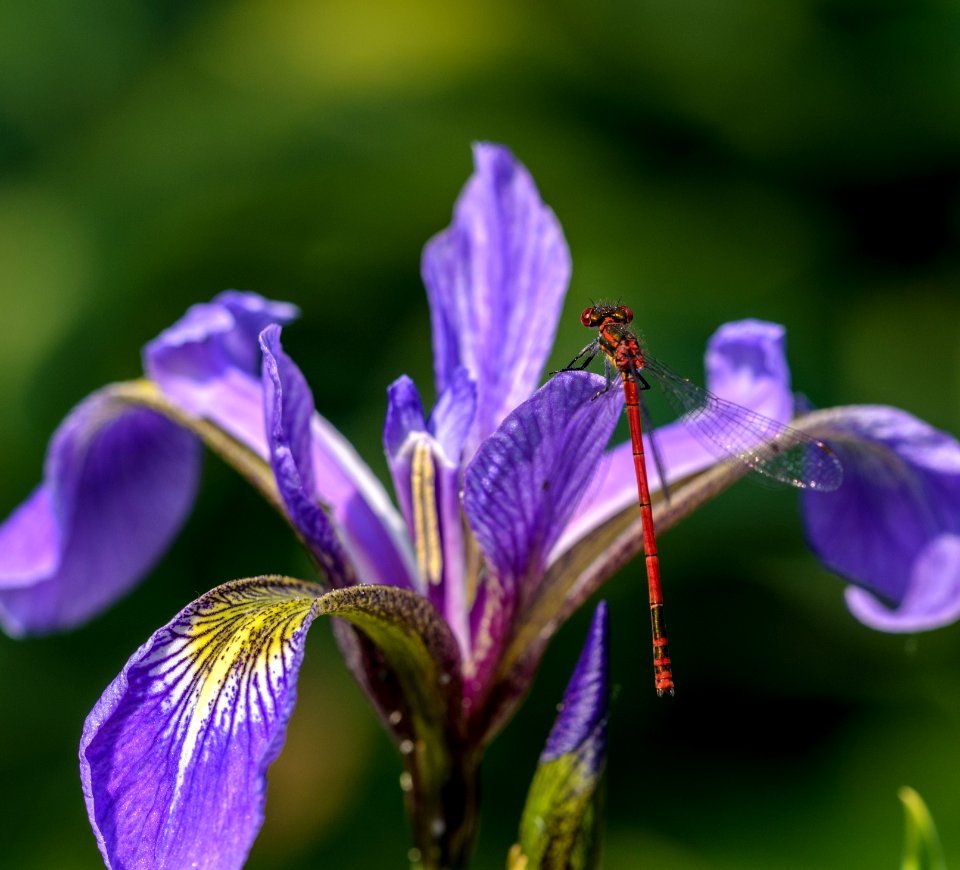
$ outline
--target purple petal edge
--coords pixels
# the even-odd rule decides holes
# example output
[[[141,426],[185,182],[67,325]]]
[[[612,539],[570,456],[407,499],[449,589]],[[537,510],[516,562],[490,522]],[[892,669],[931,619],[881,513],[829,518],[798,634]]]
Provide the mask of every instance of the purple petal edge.
[[[906,594],[898,607],[891,608],[864,589],[849,586],[845,594],[847,605],[853,615],[864,624],[877,630],[894,633],[908,633],[933,630],[960,621],[960,535],[944,534],[934,539],[921,551],[914,564]]]
[[[281,352],[278,326],[266,329],[263,350],[263,390],[272,429],[270,449],[278,482],[290,516],[335,579],[356,578],[359,582],[411,587],[415,569],[403,522],[379,481],[345,438],[328,421],[314,411],[313,399],[303,374],[290,357]]]

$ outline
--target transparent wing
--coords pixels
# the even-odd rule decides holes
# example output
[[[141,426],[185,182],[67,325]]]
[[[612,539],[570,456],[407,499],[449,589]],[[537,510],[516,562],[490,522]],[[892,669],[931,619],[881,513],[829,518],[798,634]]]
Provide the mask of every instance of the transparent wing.
[[[736,459],[766,478],[796,487],[824,491],[836,490],[842,482],[843,472],[841,462],[826,444],[776,421],[718,397],[707,390],[680,376],[658,361],[644,354],[644,371],[651,374],[682,421],[703,446],[719,459]]]

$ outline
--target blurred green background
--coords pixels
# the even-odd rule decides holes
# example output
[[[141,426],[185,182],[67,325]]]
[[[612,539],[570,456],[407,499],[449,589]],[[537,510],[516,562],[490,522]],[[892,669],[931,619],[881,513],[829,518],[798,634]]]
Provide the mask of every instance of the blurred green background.
[[[960,9],[940,0],[643,0],[619,3],[269,2],[262,0],[35,2],[0,4],[0,451],[0,516],[13,508],[39,479],[47,437],[74,403],[105,382],[137,376],[139,348],[192,304],[231,286],[298,303],[304,318],[285,332],[284,343],[312,382],[318,408],[354,441],[382,477],[381,429],[387,383],[406,371],[431,395],[428,315],[418,267],[422,243],[448,223],[453,200],[471,170],[469,144],[478,138],[505,142],[527,164],[564,226],[576,268],[553,363],[563,365],[585,340],[576,315],[591,297],[620,297],[632,306],[655,354],[698,379],[707,336],[723,321],[753,315],[787,324],[794,385],[819,405],[856,402],[900,404],[940,427],[960,432]],[[804,547],[794,495],[742,484],[661,541],[678,698],[658,702],[651,688],[642,568],[633,564],[603,590],[612,605],[614,705],[607,793],[607,868],[895,868],[901,847],[900,785],[922,793],[939,825],[948,859],[960,867],[960,626],[914,637],[880,635],[857,624],[843,608],[841,584]],[[210,457],[195,514],[172,550],[143,585],[112,611],[72,635],[17,642],[0,637],[1,867],[67,870],[102,866],[85,817],[75,754],[83,718],[126,659],[150,633],[200,592],[236,576],[310,571],[286,529],[239,479]],[[409,843],[401,803],[398,758],[338,659],[326,624],[313,629],[285,751],[271,771],[266,823],[249,859],[250,868],[402,867]],[[586,610],[553,643],[528,703],[490,750],[484,772],[484,811],[476,868],[502,868],[534,765],[586,629]]]

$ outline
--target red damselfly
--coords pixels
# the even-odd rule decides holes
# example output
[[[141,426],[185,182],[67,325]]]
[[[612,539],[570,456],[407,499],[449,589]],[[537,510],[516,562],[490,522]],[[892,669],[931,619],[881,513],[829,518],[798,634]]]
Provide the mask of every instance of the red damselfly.
[[[674,685],[665,627],[659,563],[642,435],[644,424],[650,424],[638,391],[651,389],[643,373],[651,374],[690,431],[719,459],[735,459],[766,478],[797,487],[829,492],[840,485],[843,473],[839,460],[827,445],[776,421],[718,397],[678,375],[646,353],[630,325],[634,314],[627,306],[601,304],[586,308],[580,316],[583,326],[598,330],[598,337],[584,347],[564,370],[585,369],[601,351],[604,355],[608,391],[612,385],[615,370],[622,380],[638,489],[651,614],[655,687],[658,695],[674,695]],[[655,448],[653,452],[662,486],[666,486],[664,472]]]

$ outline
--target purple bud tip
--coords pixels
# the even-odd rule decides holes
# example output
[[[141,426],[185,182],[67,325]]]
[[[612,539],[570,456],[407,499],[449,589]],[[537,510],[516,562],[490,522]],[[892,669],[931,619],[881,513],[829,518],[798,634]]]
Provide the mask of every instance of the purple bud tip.
[[[608,618],[606,602],[602,601],[597,607],[582,653],[566,690],[560,710],[540,760],[546,762],[581,748],[585,741],[595,736],[602,741],[608,712],[609,700],[608,656]]]

